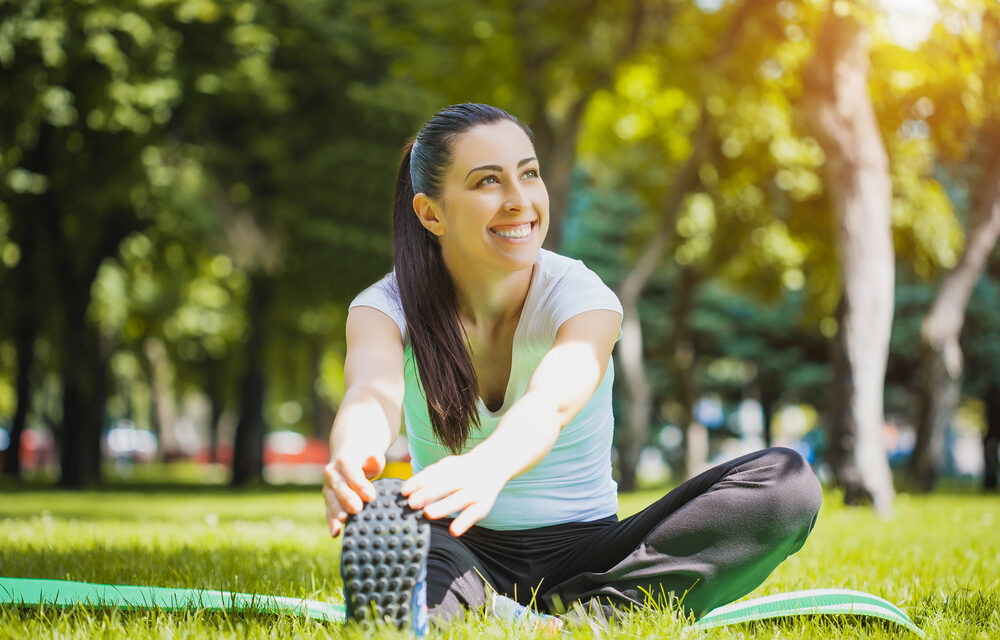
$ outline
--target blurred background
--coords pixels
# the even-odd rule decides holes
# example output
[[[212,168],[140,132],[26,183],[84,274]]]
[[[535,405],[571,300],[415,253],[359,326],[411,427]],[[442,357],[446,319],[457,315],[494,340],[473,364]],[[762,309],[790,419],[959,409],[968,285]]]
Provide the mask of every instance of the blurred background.
[[[355,294],[391,269],[390,204],[400,147],[432,113],[453,102],[486,102],[505,108],[531,126],[553,209],[548,248],[582,259],[616,290],[626,310],[625,333],[616,350],[616,476],[622,490],[677,482],[719,460],[768,445],[794,446],[851,502],[889,509],[896,489],[929,490],[942,481],[996,487],[1000,413],[1000,14],[993,0],[492,0],[483,4],[445,0],[136,0],[21,0],[0,4],[0,461],[7,483],[55,483],[68,488],[138,480],[234,484],[320,482],[331,422],[342,397],[345,307]],[[394,444],[392,473],[406,474],[406,446]]]

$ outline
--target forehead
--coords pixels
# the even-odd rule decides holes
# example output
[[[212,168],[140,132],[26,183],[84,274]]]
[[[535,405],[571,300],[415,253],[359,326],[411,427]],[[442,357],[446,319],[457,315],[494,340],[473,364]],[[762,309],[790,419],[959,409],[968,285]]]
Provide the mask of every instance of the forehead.
[[[476,166],[495,164],[503,166],[514,165],[521,160],[535,155],[534,148],[526,133],[514,121],[502,120],[488,125],[478,125],[464,132],[457,137],[452,148],[452,169],[463,173]]]

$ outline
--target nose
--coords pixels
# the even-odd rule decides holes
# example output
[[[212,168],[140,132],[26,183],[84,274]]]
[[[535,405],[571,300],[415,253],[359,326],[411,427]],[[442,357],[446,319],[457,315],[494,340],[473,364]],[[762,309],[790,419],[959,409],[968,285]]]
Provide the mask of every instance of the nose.
[[[529,205],[529,201],[521,184],[516,180],[508,183],[505,195],[504,209],[508,211],[519,212],[525,210]]]

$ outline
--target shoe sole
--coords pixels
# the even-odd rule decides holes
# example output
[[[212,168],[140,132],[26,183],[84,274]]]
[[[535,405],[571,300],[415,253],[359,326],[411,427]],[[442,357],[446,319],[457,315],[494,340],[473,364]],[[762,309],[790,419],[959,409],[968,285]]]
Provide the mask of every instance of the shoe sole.
[[[349,516],[345,524],[341,562],[341,576],[344,582],[345,600],[348,619],[388,623],[400,628],[411,626],[413,594],[421,571],[425,565],[430,543],[430,524],[421,511],[415,511],[408,506],[406,498],[400,494],[401,479],[382,479],[374,482],[378,498],[366,504],[360,513]]]

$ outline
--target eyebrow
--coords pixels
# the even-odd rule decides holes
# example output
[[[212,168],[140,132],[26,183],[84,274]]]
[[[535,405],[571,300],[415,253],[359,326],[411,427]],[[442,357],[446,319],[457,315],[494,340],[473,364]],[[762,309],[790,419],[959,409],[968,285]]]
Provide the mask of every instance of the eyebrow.
[[[498,165],[483,165],[472,169],[466,174],[466,179],[472,174],[477,171],[486,170],[490,170],[498,172],[503,172],[503,168]],[[536,160],[536,157],[529,157],[519,161],[517,165],[518,168],[532,161]]]

